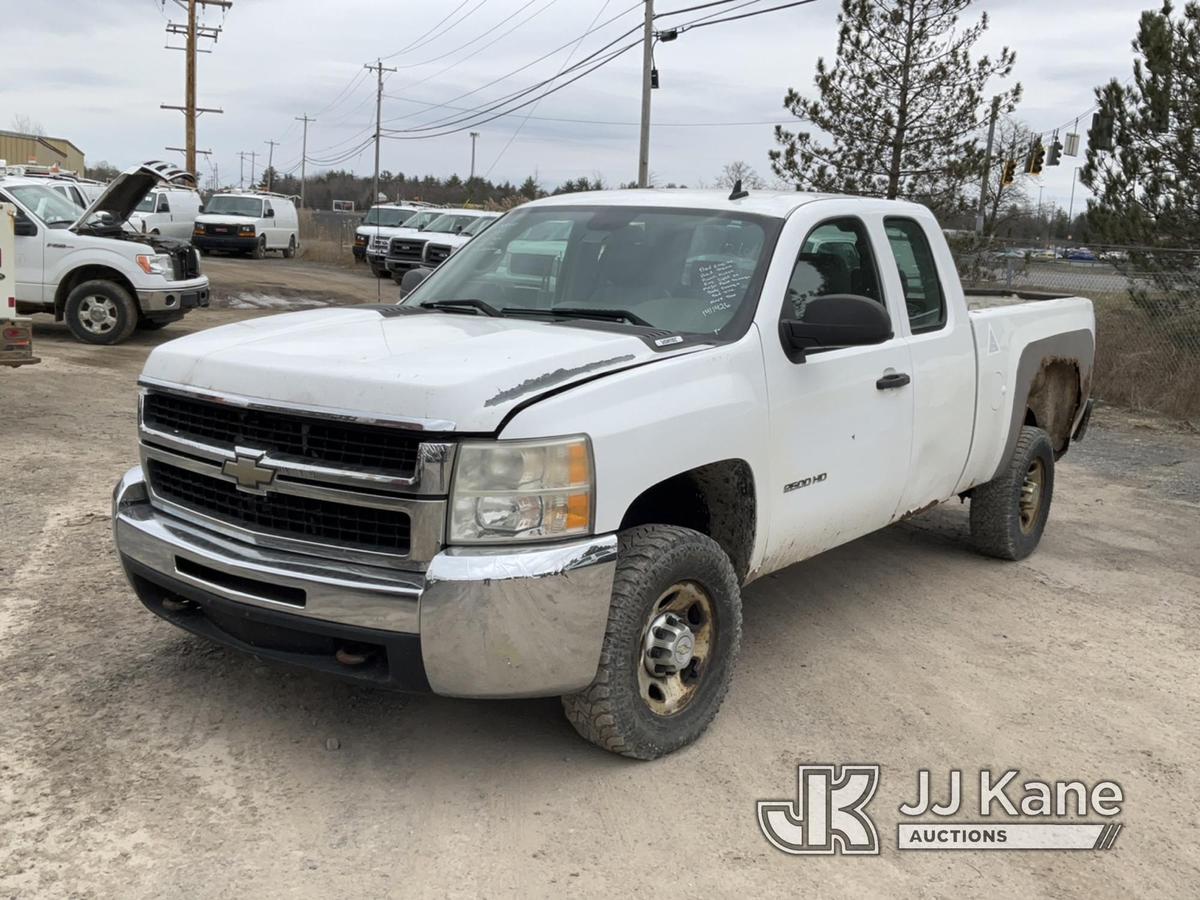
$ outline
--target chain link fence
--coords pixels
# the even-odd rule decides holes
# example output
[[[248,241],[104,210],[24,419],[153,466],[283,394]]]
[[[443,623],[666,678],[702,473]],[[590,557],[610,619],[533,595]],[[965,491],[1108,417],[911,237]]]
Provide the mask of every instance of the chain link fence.
[[[951,240],[964,286],[1077,295],[1093,300],[1097,322],[1097,352],[1092,394],[1105,401],[1200,423],[1200,251],[1115,246],[1039,245],[991,240],[983,250],[966,242]]]

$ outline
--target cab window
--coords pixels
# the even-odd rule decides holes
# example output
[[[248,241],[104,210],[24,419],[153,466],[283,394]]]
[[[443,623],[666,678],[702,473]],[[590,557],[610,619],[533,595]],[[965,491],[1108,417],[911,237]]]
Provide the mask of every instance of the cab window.
[[[865,227],[859,219],[843,218],[821,223],[810,232],[800,250],[789,281],[783,313],[784,317],[803,321],[808,303],[814,298],[832,295],[854,295],[867,298],[884,306],[877,267]]]
[[[923,229],[915,220],[904,218],[886,218],[883,223],[898,271],[911,330],[915,334],[940,329],[946,323],[946,304],[932,251]]]

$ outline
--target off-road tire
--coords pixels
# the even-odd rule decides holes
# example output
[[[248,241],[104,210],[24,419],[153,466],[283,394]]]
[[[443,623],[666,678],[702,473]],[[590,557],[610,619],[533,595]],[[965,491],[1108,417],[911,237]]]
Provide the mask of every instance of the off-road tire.
[[[64,308],[64,319],[72,334],[80,341],[91,344],[106,345],[121,343],[130,337],[137,326],[139,315],[137,305],[126,289],[113,281],[95,279],[80,283],[69,293]],[[114,314],[114,321],[110,330],[98,332],[95,325],[90,328],[83,323],[82,312],[89,298],[104,298],[111,304]]]
[[[1054,481],[1054,454],[1049,435],[1039,427],[1023,426],[1008,464],[994,479],[973,489],[970,505],[970,530],[972,541],[977,550],[986,555],[1007,560],[1020,560],[1030,555],[1038,546],[1046,524],[1052,500]],[[1021,493],[1027,474],[1038,459],[1043,472],[1037,513],[1029,528],[1023,529],[1021,523]]]
[[[282,256],[287,259],[295,257],[297,245],[295,235],[289,237],[289,244],[282,252]]]
[[[741,637],[742,614],[739,582],[729,558],[715,541],[693,530],[675,526],[649,525],[630,529],[619,534],[619,551],[607,628],[596,678],[587,689],[561,698],[565,714],[581,736],[604,749],[633,758],[649,760],[666,755],[695,741],[713,720],[727,692]],[[667,717],[651,712],[639,691],[638,670],[643,664],[642,632],[659,597],[675,583],[693,581],[708,594],[717,615],[715,646],[695,697],[679,711]]]
[[[251,253],[252,258],[257,259],[264,259],[267,250],[265,234],[257,239]]]

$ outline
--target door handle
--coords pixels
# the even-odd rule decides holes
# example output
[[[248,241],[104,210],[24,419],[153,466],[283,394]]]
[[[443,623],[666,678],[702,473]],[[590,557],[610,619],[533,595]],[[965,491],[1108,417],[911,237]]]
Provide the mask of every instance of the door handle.
[[[878,390],[888,390],[902,387],[909,384],[911,380],[910,376],[906,373],[893,372],[880,377],[876,382],[876,386]]]

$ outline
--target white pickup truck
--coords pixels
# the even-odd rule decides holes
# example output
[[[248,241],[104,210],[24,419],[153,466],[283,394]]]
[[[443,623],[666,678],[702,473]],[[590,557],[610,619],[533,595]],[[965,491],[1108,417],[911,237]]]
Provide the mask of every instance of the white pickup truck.
[[[1035,550],[1047,522],[1057,460],[1086,427],[1094,345],[1093,307],[1087,299],[993,296],[969,307],[938,224],[924,207],[901,202],[823,195],[626,191],[551,197],[513,210],[451,257],[399,305],[334,308],[259,318],[200,332],[155,348],[140,380],[140,463],[116,484],[113,510],[116,547],[133,588],[146,607],[182,628],[257,655],[379,685],[464,697],[562,696],[568,718],[587,740],[631,757],[655,758],[693,741],[711,722],[727,690],[741,636],[741,589],[751,581],[954,497],[970,498],[970,535],[982,553],[1017,560]],[[550,221],[565,245],[552,267],[529,266],[518,258]]]
[[[179,319],[192,308],[209,306],[209,282],[200,272],[197,252],[185,241],[132,231],[124,224],[139,203],[158,183],[194,185],[194,176],[164,162],[152,161],[130,168],[117,177],[83,211],[45,180],[0,170],[0,201],[15,205],[15,295],[17,310],[24,314],[45,312],[65,321],[76,339],[97,345],[123,342],[138,328],[157,329]]]

